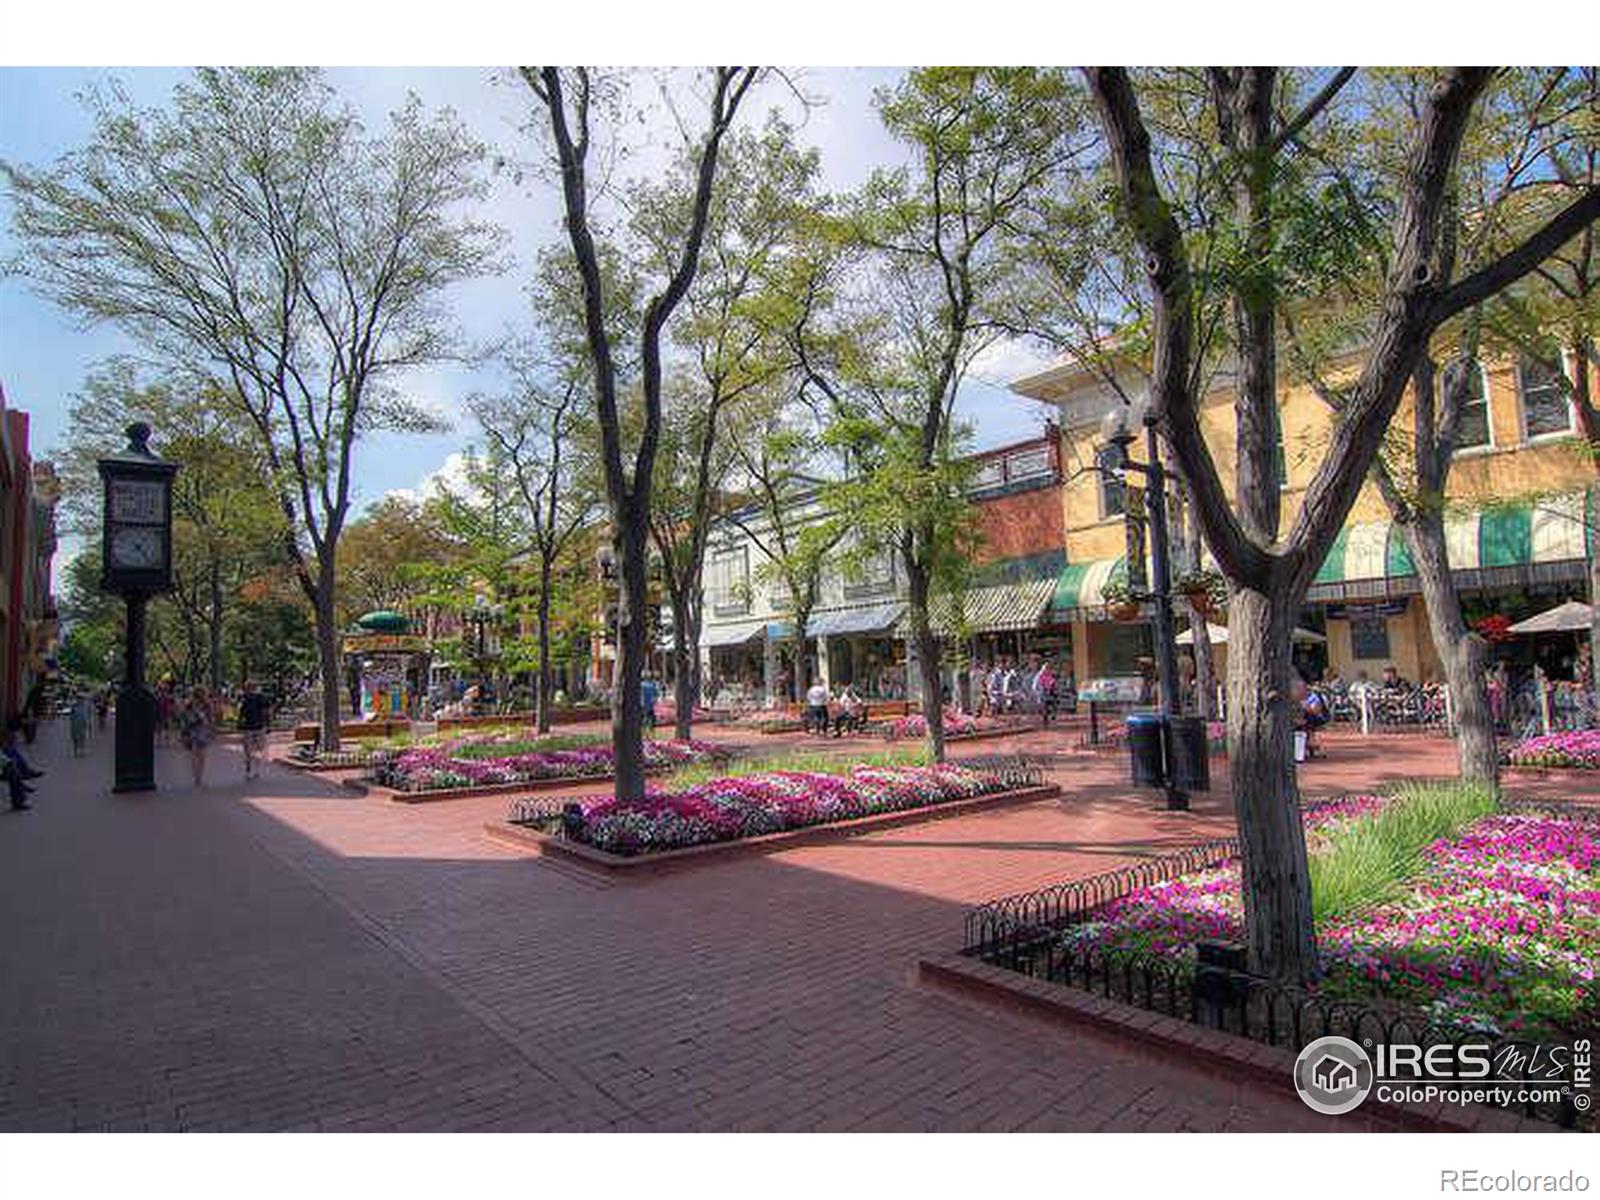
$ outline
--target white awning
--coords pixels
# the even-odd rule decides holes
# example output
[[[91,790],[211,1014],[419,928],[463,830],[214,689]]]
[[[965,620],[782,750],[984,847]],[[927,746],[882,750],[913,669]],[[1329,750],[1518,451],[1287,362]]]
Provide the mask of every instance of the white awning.
[[[731,646],[742,644],[765,633],[768,621],[763,620],[745,621],[708,626],[702,630],[700,644],[705,647]]]
[[[814,637],[885,632],[891,630],[903,613],[906,605],[902,602],[835,610],[812,614],[807,624],[807,637]]]

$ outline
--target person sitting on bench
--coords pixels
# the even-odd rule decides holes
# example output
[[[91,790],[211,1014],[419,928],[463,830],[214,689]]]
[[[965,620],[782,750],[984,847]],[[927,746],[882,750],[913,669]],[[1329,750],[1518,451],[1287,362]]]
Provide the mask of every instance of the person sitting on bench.
[[[855,691],[852,684],[846,684],[838,696],[839,710],[834,722],[834,736],[839,738],[847,727],[853,732],[865,730],[867,713],[865,704]]]

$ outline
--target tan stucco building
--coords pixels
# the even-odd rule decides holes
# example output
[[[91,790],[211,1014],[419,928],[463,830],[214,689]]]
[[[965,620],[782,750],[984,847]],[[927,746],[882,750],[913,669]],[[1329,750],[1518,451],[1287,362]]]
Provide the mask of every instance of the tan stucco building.
[[[1449,556],[1470,612],[1508,608],[1516,615],[1569,597],[1586,598],[1586,556],[1595,526],[1591,489],[1596,467],[1581,440],[1566,387],[1532,361],[1506,359],[1485,364],[1478,399],[1464,416],[1462,443],[1449,479]],[[1094,470],[1102,417],[1120,400],[1101,374],[1092,367],[1066,362],[1013,382],[1013,392],[1058,407],[1064,480],[1061,491],[1066,559],[1052,608],[1073,625],[1074,670],[1079,680],[1137,670],[1138,659],[1148,653],[1148,627],[1110,622],[1099,591],[1108,581],[1126,577],[1126,525],[1116,485]],[[1311,653],[1313,669],[1334,668],[1350,680],[1363,670],[1374,677],[1390,663],[1414,681],[1441,675],[1409,556],[1376,488],[1369,482],[1310,590],[1302,624],[1328,639]],[[1332,412],[1309,386],[1284,386],[1280,396],[1284,531],[1290,527],[1329,440]],[[1225,486],[1232,493],[1235,478],[1234,395],[1228,379],[1221,378],[1202,400],[1201,425]],[[1395,419],[1396,431],[1410,431],[1413,411],[1408,395]],[[1141,383],[1130,377],[1123,389],[1133,393]]]

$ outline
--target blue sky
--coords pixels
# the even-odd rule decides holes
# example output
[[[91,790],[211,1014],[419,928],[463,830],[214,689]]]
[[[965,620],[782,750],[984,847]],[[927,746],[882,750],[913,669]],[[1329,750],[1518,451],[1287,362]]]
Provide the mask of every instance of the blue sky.
[[[96,360],[136,348],[109,326],[86,329],[14,278],[0,278],[0,375],[9,405],[32,413],[36,455],[61,445],[71,398]],[[115,74],[141,104],[161,104],[183,72],[163,68],[110,69],[0,68],[0,159],[42,166],[86,141],[91,126],[75,96],[90,82]],[[537,148],[517,127],[527,110],[522,87],[490,68],[347,68],[330,70],[329,79],[376,130],[409,90],[431,107],[452,106],[485,143],[526,161]],[[800,138],[821,150],[826,187],[837,192],[858,186],[875,167],[899,161],[903,152],[882,130],[870,104],[873,88],[898,76],[896,69],[831,68],[805,70],[797,75],[806,93],[827,101],[803,113],[786,87],[769,82],[748,118],[754,122],[770,107],[783,107],[800,126]],[[486,339],[516,325],[525,310],[521,289],[537,247],[560,236],[554,190],[541,179],[518,185],[498,179],[488,214],[510,231],[516,263],[507,275],[458,286],[450,300],[467,335]],[[426,436],[379,435],[358,450],[360,502],[371,502],[394,490],[414,490],[473,438],[470,421],[462,417],[461,401],[474,388],[493,384],[464,369],[439,368],[416,372],[405,382],[408,390],[457,420],[452,433]],[[1038,430],[1044,411],[997,386],[1035,366],[1038,360],[1021,347],[1005,347],[987,356],[961,396],[960,409],[977,427],[980,446],[1029,436]],[[674,131],[658,106],[661,124],[653,144],[641,147],[631,169],[647,170]],[[15,252],[9,231],[9,203],[0,192],[0,260]],[[639,84],[647,101],[656,84],[646,79]]]

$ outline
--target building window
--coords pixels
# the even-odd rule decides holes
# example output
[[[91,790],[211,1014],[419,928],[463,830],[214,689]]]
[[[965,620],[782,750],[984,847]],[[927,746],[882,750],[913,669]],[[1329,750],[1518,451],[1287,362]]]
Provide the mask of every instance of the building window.
[[[1388,659],[1390,654],[1387,620],[1384,616],[1353,616],[1349,620],[1353,658],[1363,660]]]
[[[969,489],[977,491],[1001,486],[1006,482],[1003,459],[995,458],[982,462],[975,471]]]
[[[1121,464],[1122,456],[1119,447],[1103,446],[1096,453],[1097,477],[1099,481],[1101,514],[1102,520],[1124,515],[1126,511],[1126,483],[1122,477],[1112,473]]]
[[[713,611],[716,615],[729,615],[747,612],[752,604],[749,577],[749,547],[741,546],[714,554],[711,563],[709,592],[711,596]]]
[[[856,567],[845,580],[843,590],[846,599],[855,599],[891,593],[897,588],[893,552],[886,552],[858,560]]]
[[[1441,374],[1440,395],[1441,403],[1463,371],[1467,372],[1466,381],[1469,391],[1462,403],[1456,445],[1459,450],[1491,446],[1492,442],[1489,404],[1484,374],[1480,365],[1475,362],[1457,360],[1447,365]]]
[[[1525,438],[1571,432],[1572,416],[1567,383],[1563,373],[1535,360],[1524,358],[1518,361],[1517,376],[1522,405]]]

